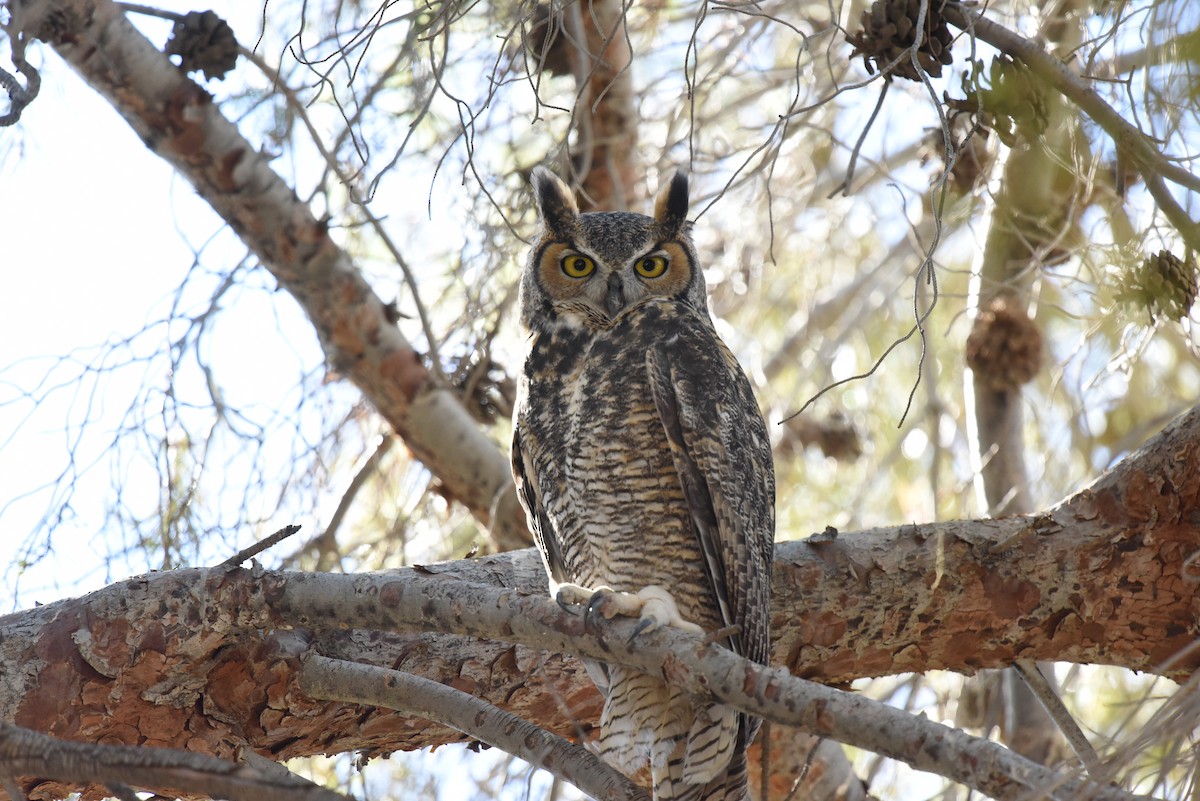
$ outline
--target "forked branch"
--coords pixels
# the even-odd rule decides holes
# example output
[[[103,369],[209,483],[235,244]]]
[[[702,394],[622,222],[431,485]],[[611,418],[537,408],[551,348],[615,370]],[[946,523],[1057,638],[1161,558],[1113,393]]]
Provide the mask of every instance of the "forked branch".
[[[314,654],[306,659],[300,675],[301,688],[314,698],[384,707],[442,723],[548,771],[570,783],[599,801],[648,801],[648,793],[585,748],[453,687],[412,674],[370,665],[329,658]]]
[[[578,613],[563,610],[551,599],[483,585],[466,584],[435,575],[399,582],[392,575],[294,575],[268,574],[263,577],[268,604],[266,625],[297,625],[316,628],[341,628],[347,620],[372,629],[399,631],[437,631],[502,640],[589,657],[659,675],[698,694],[711,696],[749,713],[902,761],[920,770],[936,773],[998,799],[1026,799],[1032,794],[1055,799],[1086,797],[1099,801],[1133,801],[1139,797],[1122,790],[1066,776],[1024,758],[995,743],[860,696],[801,679],[783,669],[761,666],[692,634],[666,628],[635,636],[637,621],[619,620],[598,624],[595,632]]]

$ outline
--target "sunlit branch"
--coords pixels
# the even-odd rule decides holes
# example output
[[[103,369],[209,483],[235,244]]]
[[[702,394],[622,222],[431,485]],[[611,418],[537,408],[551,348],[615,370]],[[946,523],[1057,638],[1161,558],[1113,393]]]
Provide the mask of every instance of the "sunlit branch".
[[[637,621],[619,620],[596,624],[599,631],[587,630],[582,614],[561,608],[554,600],[481,585],[470,585],[436,576],[417,577],[402,583],[389,576],[341,576],[325,575],[287,577],[267,589],[271,610],[284,623],[316,628],[351,625],[377,629],[438,631],[498,639],[588,657],[666,677],[675,685],[714,698],[749,713],[903,761],[918,769],[937,773],[999,799],[1026,799],[1031,792],[1066,801],[1084,794],[1095,801],[1133,801],[1140,796],[1066,776],[1026,759],[997,744],[867,698],[795,677],[785,670],[758,665],[695,635],[668,628],[636,635]]]
[[[942,12],[946,20],[1025,64],[1046,83],[1072,101],[1111,137],[1119,151],[1128,155],[1139,168],[1148,190],[1173,226],[1177,229],[1187,245],[1194,250],[1200,250],[1200,225],[1191,220],[1167,188],[1164,178],[1194,191],[1200,191],[1200,178],[1170,161],[1157,149],[1143,132],[1126,120],[1081,78],[1034,42],[990,20],[974,10],[955,2],[947,2]]]

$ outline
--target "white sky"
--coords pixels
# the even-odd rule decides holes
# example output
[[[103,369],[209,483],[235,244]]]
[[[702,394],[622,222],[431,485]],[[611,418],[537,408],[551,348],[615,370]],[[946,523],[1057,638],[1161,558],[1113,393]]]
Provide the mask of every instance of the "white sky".
[[[161,319],[194,260],[194,252],[224,225],[184,180],[150,151],[114,110],[47,48],[35,46],[29,54],[44,78],[40,95],[15,127],[0,130],[0,257],[5,289],[0,295],[0,554],[0,566],[11,565],[46,510],[51,497],[43,490],[66,468],[68,450],[63,420],[78,419],[80,400],[70,387],[36,408],[21,394],[46,376],[61,355],[85,347],[80,359],[91,360],[105,341],[137,334],[150,321]],[[211,341],[219,351],[222,384],[232,392],[258,393],[264,387],[295,385],[298,362],[321,358],[314,334],[290,296],[242,292]],[[110,563],[108,538],[120,535],[103,529],[110,490],[108,471],[100,469],[81,482],[72,504],[77,517],[56,527],[52,554],[21,576],[19,596],[6,574],[0,573],[0,613],[94,590],[145,567],[144,563]],[[119,373],[108,387],[94,413],[93,436],[78,450],[83,461],[102,458],[129,400],[144,381],[165,387],[167,376],[146,378],[142,369]],[[473,787],[471,775],[490,771],[493,759],[466,756],[461,746],[440,749],[422,768],[444,777],[438,795],[463,799]],[[261,7],[227,2],[208,5],[231,22],[241,41],[253,40]],[[205,260],[234,265],[244,252],[226,233],[205,250]],[[153,507],[159,495],[153,471],[147,470],[122,492]],[[419,754],[373,765],[374,795],[386,794],[387,774],[399,761],[430,759]],[[166,22],[140,21],[155,42],[163,41]],[[284,342],[280,331],[289,325],[302,333],[303,342]],[[534,797],[545,793],[551,779],[539,772]],[[519,779],[504,797],[524,797],[526,785]],[[187,11],[191,4],[168,1],[163,8]],[[221,83],[206,87],[220,96]]]
[[[0,369],[0,428],[0,566],[10,563],[48,505],[45,493],[23,500],[11,501],[52,481],[66,466],[67,450],[63,425],[71,392],[60,392],[36,408],[19,394],[47,375],[56,356],[138,333],[148,321],[161,318],[194,259],[193,252],[222,226],[215,214],[167,164],[153,154],[107,102],[92,90],[48,48],[37,43],[30,48],[30,61],[42,68],[42,91],[16,126],[0,129],[0,254],[5,290],[0,295]],[[97,588],[122,575],[118,566],[111,575],[102,569],[106,548],[100,542],[107,481],[82,482],[76,520],[60,528],[53,543],[57,554],[21,580],[21,589],[45,588],[17,599],[0,579],[0,612]],[[210,6],[231,21],[240,37],[253,35],[262,9],[252,4],[216,3]],[[265,382],[264,370],[281,363],[257,349],[222,365]],[[126,408],[98,407],[96,433],[110,435]],[[274,331],[274,321],[261,308],[244,310],[245,324]],[[158,44],[164,40],[170,23],[133,17]],[[136,391],[138,380],[127,374],[111,396],[124,399]],[[102,455],[103,443],[99,438],[84,448],[83,460]],[[153,502],[157,486],[124,488]],[[242,255],[227,238],[213,246],[227,248],[231,265]],[[191,11],[191,4],[172,2],[159,4],[169,10]],[[220,95],[222,85],[214,82],[209,89]],[[80,358],[90,361],[97,353],[91,350]]]

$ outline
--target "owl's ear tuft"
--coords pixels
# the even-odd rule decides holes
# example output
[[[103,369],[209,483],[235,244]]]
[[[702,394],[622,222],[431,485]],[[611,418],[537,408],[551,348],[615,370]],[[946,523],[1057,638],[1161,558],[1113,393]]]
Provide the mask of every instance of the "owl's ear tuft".
[[[540,219],[547,228],[557,236],[565,238],[579,213],[577,204],[569,187],[560,179],[548,170],[539,166],[532,173],[531,180]]]
[[[654,217],[663,229],[665,234],[670,237],[676,236],[684,226],[689,206],[688,189],[688,174],[684,171],[679,169],[674,175],[670,182],[660,189],[655,202]]]

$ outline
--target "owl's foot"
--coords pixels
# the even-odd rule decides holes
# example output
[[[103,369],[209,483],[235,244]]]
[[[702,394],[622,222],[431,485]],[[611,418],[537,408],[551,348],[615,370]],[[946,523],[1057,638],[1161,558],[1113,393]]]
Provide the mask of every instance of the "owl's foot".
[[[591,598],[595,591],[577,584],[563,583],[551,587],[554,598],[559,607],[565,611],[574,614],[578,614],[573,607],[587,602]]]
[[[607,586],[589,588],[573,584],[562,584],[557,587],[556,601],[566,609],[567,604],[586,603],[586,617],[593,621],[597,615],[608,620],[616,616],[637,617],[640,621],[631,639],[641,633],[666,625],[688,632],[703,634],[703,628],[682,618],[671,594],[665,587],[651,584],[635,593],[617,591]]]

